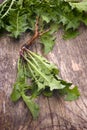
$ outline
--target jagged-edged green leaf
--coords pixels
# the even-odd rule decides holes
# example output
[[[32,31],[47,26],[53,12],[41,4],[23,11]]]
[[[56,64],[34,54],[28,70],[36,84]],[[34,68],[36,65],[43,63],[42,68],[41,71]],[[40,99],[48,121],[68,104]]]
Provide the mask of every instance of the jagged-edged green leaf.
[[[67,86],[63,89],[59,90],[59,93],[65,96],[64,100],[65,99],[67,101],[72,101],[78,99],[80,95],[80,93],[77,86],[75,86],[72,88],[71,89],[72,83],[68,83],[65,81],[61,80],[61,82],[64,86],[65,85]]]
[[[70,6],[73,8],[77,8],[78,10],[82,12],[82,11],[86,11],[87,13],[87,1],[84,1],[80,2],[74,2],[76,3],[72,2],[69,2]]]
[[[9,16],[9,25],[6,26],[7,31],[12,33],[11,34],[11,35],[16,38],[19,36],[20,36],[20,34],[26,31],[28,27],[26,20],[27,16],[26,14],[22,15],[20,15],[19,11],[17,12],[18,11],[13,11]]]
[[[55,43],[55,37],[51,36],[53,35],[51,34],[49,32],[41,36],[40,40],[41,42],[44,46],[44,51],[46,54],[50,52],[52,50]]]
[[[30,98],[30,97],[23,94],[22,93],[22,97],[25,103],[29,109],[33,117],[33,119],[37,119],[37,118],[39,115],[39,108],[38,104],[37,104],[33,101],[34,100]]]

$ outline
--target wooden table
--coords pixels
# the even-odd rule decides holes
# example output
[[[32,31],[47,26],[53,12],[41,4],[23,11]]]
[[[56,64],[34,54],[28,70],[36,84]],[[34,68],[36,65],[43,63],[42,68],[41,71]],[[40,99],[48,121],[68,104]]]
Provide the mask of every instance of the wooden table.
[[[57,34],[56,44],[53,50],[47,57],[48,59],[57,65],[60,70],[60,74],[63,79],[69,81],[74,82],[72,83],[78,85],[81,95],[79,99],[75,101],[69,102],[64,101],[56,92],[53,97],[49,98],[42,96],[38,97],[38,101],[40,108],[40,114],[38,119],[36,120],[32,120],[32,117],[26,106],[22,101],[21,98],[17,103],[13,103],[10,98],[10,95],[12,91],[13,83],[15,82],[17,69],[17,65],[16,65],[20,48],[23,43],[29,39],[29,34],[25,34],[21,36],[20,40],[15,40],[9,37],[8,38],[8,34],[4,34],[4,36],[0,37],[0,130],[87,130],[87,78],[87,28],[83,27],[79,29],[81,33],[76,39],[64,41],[62,38],[62,31],[60,30]],[[41,52],[41,45],[36,40],[36,44],[33,46],[33,50],[36,51]]]

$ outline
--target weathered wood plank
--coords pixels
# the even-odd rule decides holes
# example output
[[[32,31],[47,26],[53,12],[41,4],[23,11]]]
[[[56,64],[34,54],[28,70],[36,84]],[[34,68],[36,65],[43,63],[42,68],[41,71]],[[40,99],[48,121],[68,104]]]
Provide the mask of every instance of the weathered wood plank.
[[[84,26],[83,28],[80,29],[81,35],[74,39],[65,41],[62,38],[62,31],[59,31],[57,34],[56,44],[53,50],[47,57],[50,61],[56,64],[60,70],[60,74],[63,79],[70,81],[77,85],[78,85],[81,94],[80,98],[76,101],[70,102],[65,102],[56,92],[53,97],[49,98],[43,97],[45,96],[40,96],[37,101],[39,103],[40,107],[40,115],[38,119],[39,120],[33,121],[31,115],[25,105],[21,100],[16,103],[11,102],[10,97],[11,92],[12,90],[12,86],[16,78],[16,64],[19,50],[23,42],[27,40],[29,36],[29,34],[27,34],[23,35],[19,41],[14,40],[6,35],[2,36],[0,39],[0,130],[87,130],[87,99],[86,101],[87,95],[87,65],[87,37],[86,39],[87,32],[87,28],[86,30]],[[34,50],[35,50],[40,52],[41,48],[41,46],[37,43],[33,46]]]

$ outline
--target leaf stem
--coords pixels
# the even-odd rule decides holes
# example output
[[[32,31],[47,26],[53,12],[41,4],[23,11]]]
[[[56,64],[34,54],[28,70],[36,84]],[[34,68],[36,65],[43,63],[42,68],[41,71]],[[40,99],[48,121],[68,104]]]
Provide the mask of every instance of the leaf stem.
[[[30,60],[23,55],[22,55],[27,62],[29,62],[29,63],[34,70],[35,68],[35,72],[36,71],[48,82],[50,81],[45,77],[46,76],[42,74],[36,67],[37,66],[34,66]]]
[[[7,11],[2,15],[1,19],[3,19],[8,13],[13,5],[15,1],[16,0],[12,0],[12,1]]]

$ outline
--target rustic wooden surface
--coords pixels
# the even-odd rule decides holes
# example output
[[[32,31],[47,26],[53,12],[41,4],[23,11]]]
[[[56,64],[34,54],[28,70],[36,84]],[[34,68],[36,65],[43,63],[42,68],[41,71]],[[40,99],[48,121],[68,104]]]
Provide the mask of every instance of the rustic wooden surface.
[[[16,64],[19,50],[23,42],[27,40],[29,38],[29,34],[22,35],[20,40],[15,40],[11,38],[8,37],[6,33],[4,36],[0,37],[0,130],[87,130],[87,78],[87,28],[86,30],[84,26],[83,28],[80,29],[81,35],[74,39],[75,40],[70,40],[64,41],[62,38],[62,31],[59,31],[57,34],[56,44],[52,52],[47,56],[49,60],[56,64],[59,68],[60,70],[60,74],[62,78],[68,81],[70,81],[77,85],[78,85],[81,95],[79,99],[75,101],[69,102],[64,101],[57,93],[52,97],[51,98],[47,98],[43,96],[38,97],[38,101],[40,108],[40,114],[38,120],[34,121],[33,122],[32,117],[25,105],[21,100],[16,103],[13,103],[10,99],[10,95],[12,91],[13,83],[15,82],[16,76]],[[35,51],[41,50],[41,47],[37,42],[33,47]]]

